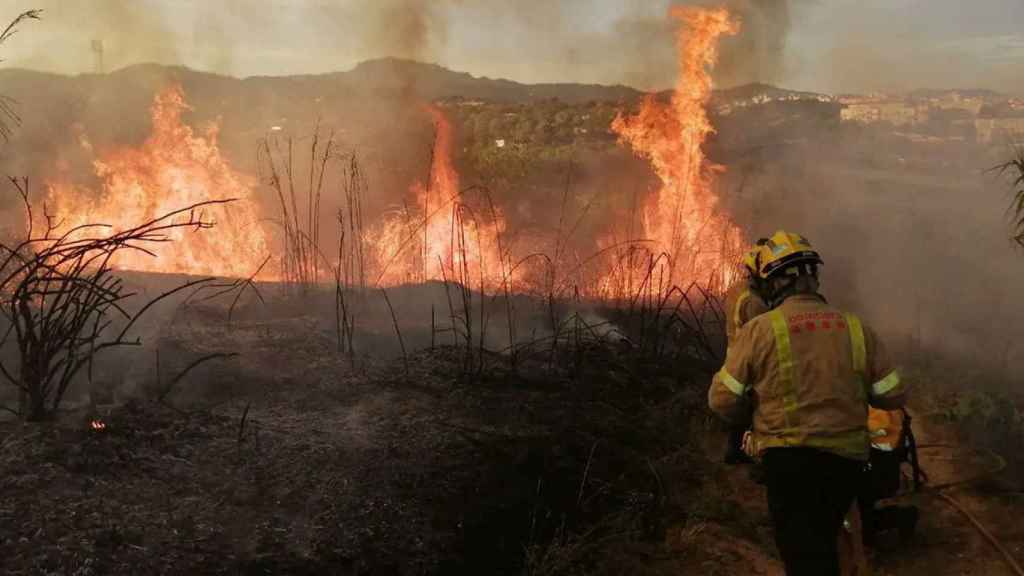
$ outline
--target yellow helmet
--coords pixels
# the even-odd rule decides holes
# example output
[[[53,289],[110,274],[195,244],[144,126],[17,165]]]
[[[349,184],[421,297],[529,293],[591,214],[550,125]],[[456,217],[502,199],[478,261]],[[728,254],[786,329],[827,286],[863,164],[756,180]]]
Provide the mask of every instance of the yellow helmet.
[[[755,275],[759,273],[758,258],[760,253],[761,247],[768,242],[768,238],[760,238],[751,249],[744,253],[742,260],[743,265],[747,268],[751,275]]]
[[[817,271],[816,266],[823,264],[821,257],[812,247],[809,241],[799,234],[779,230],[774,234],[762,245],[758,247],[757,262],[758,268],[757,273],[763,280],[780,274],[793,275],[814,275]]]

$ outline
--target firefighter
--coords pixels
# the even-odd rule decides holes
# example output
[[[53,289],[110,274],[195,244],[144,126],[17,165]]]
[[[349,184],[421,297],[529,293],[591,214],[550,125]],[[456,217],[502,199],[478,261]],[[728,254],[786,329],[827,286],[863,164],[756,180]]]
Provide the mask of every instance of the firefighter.
[[[760,239],[754,247],[744,255],[743,262],[744,277],[734,283],[726,293],[724,306],[727,342],[727,346],[731,344],[740,328],[753,318],[769,310],[760,293],[760,284],[758,280],[756,260],[758,249],[768,239]],[[727,445],[724,460],[726,464],[751,464],[753,460],[742,451],[742,438],[751,425],[749,411],[747,416],[730,425]]]
[[[728,343],[732,342],[740,328],[752,319],[768,310],[761,293],[761,286],[757,273],[757,257],[760,247],[769,239],[759,239],[753,248],[744,255],[742,263],[745,276],[733,284],[726,293],[724,307],[727,315],[726,322],[726,331]]]
[[[748,452],[760,456],[764,464],[768,505],[774,526],[776,544],[789,576],[831,576],[839,574],[837,540],[844,516],[856,498],[870,450],[867,422],[869,404],[884,409],[896,409],[904,404],[905,388],[878,338],[855,316],[831,307],[819,293],[818,268],[823,260],[803,236],[779,230],[759,249],[757,263],[770,311],[753,319],[737,333],[722,369],[714,376],[709,392],[710,409],[732,423],[753,407],[753,427],[746,443]]]

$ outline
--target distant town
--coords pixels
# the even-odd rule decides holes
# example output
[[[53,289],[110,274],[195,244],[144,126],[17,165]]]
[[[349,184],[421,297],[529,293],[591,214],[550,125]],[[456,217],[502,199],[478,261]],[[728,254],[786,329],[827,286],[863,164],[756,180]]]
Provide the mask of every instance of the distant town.
[[[814,101],[839,104],[839,118],[842,123],[854,123],[866,125],[888,125],[909,139],[917,142],[956,141],[973,141],[979,144],[985,144],[1020,140],[1024,135],[1024,98],[983,90],[920,90],[900,95],[877,93],[862,95],[829,95],[782,90],[762,85],[755,94],[742,98],[721,98],[714,111],[726,117],[737,109],[773,102],[790,101]]]

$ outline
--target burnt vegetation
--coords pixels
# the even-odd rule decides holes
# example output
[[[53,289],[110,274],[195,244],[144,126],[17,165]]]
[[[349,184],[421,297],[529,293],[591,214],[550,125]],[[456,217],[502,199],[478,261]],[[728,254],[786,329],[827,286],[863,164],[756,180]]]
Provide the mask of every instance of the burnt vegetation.
[[[995,168],[1002,175],[1008,175],[1011,180],[1011,186],[1012,196],[1009,211],[1014,232],[1012,239],[1024,247],[1024,145],[1014,147],[1014,157]]]
[[[18,418],[47,423],[9,434],[0,451],[8,473],[0,519],[8,527],[0,544],[11,573],[124,573],[142,566],[157,573],[448,573],[459,571],[544,574],[619,573],[639,554],[661,569],[677,569],[703,561],[697,547],[702,523],[717,521],[717,512],[696,507],[690,496],[711,466],[697,440],[708,427],[701,384],[721,357],[723,312],[711,286],[674,287],[659,280],[665,255],[636,254],[646,261],[623,303],[609,303],[580,296],[581,263],[566,256],[578,215],[567,214],[553,252],[503,264],[496,280],[473,274],[467,264],[470,232],[495,224],[486,189],[471,187],[440,209],[453,211],[451,278],[375,290],[366,273],[361,203],[369,187],[355,154],[339,154],[332,139],[312,138],[304,150],[309,166],[298,167],[295,141],[265,141],[260,150],[281,209],[283,279],[277,282],[213,279],[129,279],[112,265],[121,251],[141,251],[156,257],[173,232],[208,233],[204,209],[218,201],[189,206],[120,232],[98,222],[67,231],[45,208],[36,215],[26,180],[11,179],[27,211],[24,236],[4,246],[0,307],[8,321],[1,372],[19,393]],[[317,207],[326,185],[342,200],[336,261],[331,260],[307,206]],[[512,268],[532,263],[541,271],[531,291],[511,288]],[[153,339],[134,356],[107,357],[113,349],[144,345],[132,332],[144,325]],[[30,507],[41,487],[54,504],[72,512],[54,517],[47,507]],[[115,398],[101,403],[74,397],[75,385]],[[678,552],[664,557],[659,546],[671,532]],[[222,350],[244,350],[236,363],[209,363],[235,355]],[[409,233],[421,235],[424,221],[409,220]],[[125,390],[126,371],[142,381]]]
[[[360,205],[368,187],[357,160],[314,138],[308,147],[308,174],[295,167],[293,142],[263,144],[271,185],[281,200],[283,281],[192,279],[143,300],[132,312],[127,305],[136,296],[112,265],[121,250],[158,252],[172,230],[210,228],[201,203],[113,234],[101,223],[59,233],[60,223],[47,213],[33,215],[26,181],[12,180],[33,223],[19,242],[5,246],[3,303],[13,355],[2,372],[24,399],[17,415],[26,420],[49,420],[56,437],[37,427],[10,436],[0,452],[10,472],[0,522],[26,527],[8,532],[1,546],[13,572],[122,573],[140,565],[162,574],[183,570],[206,573],[447,573],[458,571],[543,574],[618,573],[628,564],[624,551],[676,569],[699,562],[700,527],[719,513],[695,507],[690,495],[711,465],[697,441],[707,427],[701,384],[722,356],[722,309],[710,286],[666,286],[659,277],[661,258],[648,254],[626,301],[616,304],[581,298],[575,273],[561,272],[574,219],[570,214],[552,254],[532,255],[542,273],[532,292],[517,292],[510,287],[511,261],[497,280],[473,275],[467,265],[467,230],[488,226],[486,191],[470,189],[442,209],[455,212],[450,248],[462,264],[440,283],[418,283],[376,291],[365,273]],[[61,409],[73,384],[110,389],[112,366],[102,360],[108,349],[143,344],[129,334],[164,299],[177,301],[155,319],[155,364],[143,370],[147,383],[104,409],[75,402]],[[343,200],[337,260],[332,263],[302,205],[319,203],[322,177]],[[28,507],[26,497],[40,485],[72,515],[52,518],[37,532],[47,510]],[[659,546],[670,532],[680,553],[663,557]],[[205,364],[228,356],[222,349],[245,350],[237,363]],[[410,221],[410,233],[421,234],[423,222]],[[66,489],[84,482],[81,494]]]
[[[632,307],[601,310],[615,321],[601,319],[593,305],[571,298],[518,297],[517,305],[556,319],[546,335],[523,338],[504,351],[488,347],[489,312],[511,313],[499,300],[512,293],[483,293],[449,282],[451,340],[432,322],[428,347],[421,300],[428,284],[394,289],[405,305],[397,316],[392,297],[337,283],[337,287],[280,288],[280,299],[236,298],[237,294],[202,297],[203,305],[182,308],[183,319],[161,331],[160,348],[165,366],[213,348],[246,344],[242,361],[195,373],[172,405],[167,386],[103,413],[73,408],[57,420],[57,437],[35,428],[10,436],[0,454],[10,475],[0,521],[23,520],[2,544],[12,572],[122,573],[141,565],[162,574],[185,570],[204,573],[433,573],[470,572],[550,574],[619,573],[638,557],[678,569],[702,557],[689,551],[700,538],[700,525],[722,513],[696,507],[692,495],[711,466],[696,440],[707,427],[701,382],[721,351],[721,305],[698,290],[637,293]],[[38,327],[68,306],[99,325],[72,340],[85,350],[129,342],[123,336],[137,316],[125,313],[126,324],[103,341],[105,310],[117,310],[120,285],[101,250],[129,249],[159,233],[160,222],[89,244],[100,264],[73,258],[73,276],[44,258],[67,258],[65,241],[30,263],[19,293],[48,284],[31,324]],[[361,322],[340,346],[322,317],[339,290]],[[48,513],[21,498],[38,487],[19,481],[34,473],[54,501],[74,514],[48,520],[44,531],[28,531]],[[389,323],[393,328],[390,347],[401,343],[401,363],[383,362],[363,350],[382,346]],[[665,558],[659,547],[671,528],[679,553]],[[81,418],[103,420],[102,431],[81,425]],[[319,312],[295,313],[296,298]],[[78,347],[61,357],[90,361]],[[61,304],[73,288],[81,304]],[[200,226],[203,220],[191,216],[177,225]],[[82,494],[65,491],[84,481]],[[60,379],[50,391],[66,392]]]
[[[48,419],[56,411],[73,381],[85,369],[90,375],[94,359],[106,349],[140,344],[139,340],[129,338],[130,331],[146,311],[161,301],[179,292],[208,283],[208,279],[192,280],[149,300],[134,312],[128,312],[128,302],[135,294],[125,290],[123,283],[113,272],[112,261],[120,251],[139,251],[150,253],[153,245],[168,241],[168,232],[180,228],[204,229],[213,226],[201,216],[203,207],[221,203],[212,201],[177,210],[129,229],[112,233],[107,225],[95,224],[63,230],[52,215],[44,213],[42,230],[36,226],[29,195],[28,180],[11,178],[10,182],[24,201],[28,228],[23,238],[15,243],[0,243],[0,309],[6,324],[0,348],[12,339],[17,351],[14,362],[0,361],[0,373],[7,382],[18,389],[21,400],[15,414],[28,421]]]
[[[216,233],[201,202],[119,231],[97,222],[66,232],[20,178],[10,180],[30,227],[0,242],[0,376],[10,420],[0,423],[0,559],[9,574],[527,574],[531,575],[741,573],[772,564],[770,531],[756,485],[718,463],[722,435],[705,408],[707,383],[724,356],[723,274],[681,287],[665,280],[673,258],[649,250],[633,231],[641,206],[610,173],[635,169],[609,129],[612,118],[640,95],[622,87],[528,87],[470,77],[415,63],[381,60],[331,79],[365,96],[415,83],[454,120],[460,152],[454,160],[472,182],[435,209],[450,218],[440,279],[428,279],[426,250],[409,249],[425,234],[427,217],[408,204],[397,207],[403,241],[395,253],[378,254],[365,220],[378,175],[392,166],[379,150],[350,150],[341,136],[311,119],[308,137],[284,130],[260,138],[256,157],[260,183],[273,201],[276,241],[265,261],[246,278],[227,280],[125,272],[112,263],[126,250],[158,256],[172,235]],[[771,208],[814,199],[793,197],[795,188],[819,191],[832,182],[806,167],[826,139],[884,186],[887,170],[934,163],[935,151],[884,128],[840,125],[838,104],[813,100],[771,102],[712,113],[719,132],[707,146],[710,158],[731,165],[722,198],[747,226],[783,217]],[[998,450],[1024,439],[1019,397],[1010,386],[997,400],[983,391],[936,387],[920,407],[927,419],[955,424],[971,442]],[[510,255],[516,235],[499,227],[495,198],[511,190],[546,210],[536,216],[555,232],[518,261]],[[586,250],[591,216],[601,193],[626,202],[631,223],[611,247]],[[973,385],[990,373],[947,370],[917,332],[911,344],[894,348],[912,359],[919,380],[944,377]],[[1015,239],[1024,245],[1024,157],[999,167],[1014,178]],[[486,276],[467,264],[482,231],[494,231],[497,275]],[[383,287],[374,271],[382,256],[385,265],[409,258],[420,275]],[[857,191],[838,195],[835,221],[872,220]],[[256,79],[270,100],[291,98],[298,83]],[[611,267],[615,298],[600,297],[595,271]],[[996,490],[1018,491],[1024,463],[1009,458],[1014,477]],[[937,118],[926,131],[966,130],[952,118]],[[0,99],[4,137],[18,120]],[[778,160],[783,184],[774,186],[768,165]],[[252,135],[238,128],[243,149],[252,157]],[[429,187],[434,170],[411,161]],[[282,271],[273,282],[258,277],[273,265]],[[753,85],[746,101],[765,91],[793,94]],[[854,171],[824,163],[844,179]],[[828,291],[849,278],[826,277]]]
[[[506,150],[485,133],[476,152],[517,155],[485,161],[500,166],[522,163],[525,173],[479,168],[495,188],[534,177],[531,167],[559,168],[557,232],[551,245],[514,262],[502,247],[498,278],[485,278],[460,265],[439,280],[379,288],[368,271],[368,244],[362,211],[371,186],[359,157],[315,129],[310,138],[267,138],[260,146],[263,182],[277,200],[279,244],[271,258],[282,261],[281,281],[234,280],[155,279],[155,296],[136,295],[110,263],[123,249],[158,253],[171,229],[208,229],[201,204],[114,234],[97,223],[66,236],[44,212],[26,220],[45,224],[2,246],[6,257],[0,303],[8,322],[3,374],[24,399],[14,410],[21,419],[49,421],[42,425],[6,429],[0,452],[6,473],[0,505],[0,549],[10,573],[120,574],[144,569],[156,573],[263,574],[609,574],[736,573],[772,559],[767,514],[750,503],[753,486],[716,463],[719,434],[704,408],[707,380],[724,355],[722,278],[680,287],[664,281],[668,255],[651,253],[629,237],[604,253],[578,254],[573,244],[590,206],[577,198],[572,151],[537,160],[543,139]],[[465,263],[474,232],[496,226],[490,188],[471,185],[439,209],[454,214],[446,248],[453,261]],[[974,397],[941,405],[942,418],[980,428],[1021,419],[1011,399],[997,405]],[[585,296],[594,266],[621,266],[615,301]],[[115,389],[114,407],[75,402],[74,386]],[[102,358],[113,349],[149,343],[122,370]],[[323,231],[320,214],[325,197],[336,203],[337,238]],[[422,236],[425,222],[406,209],[406,238]],[[130,372],[138,384],[118,388],[109,374]],[[529,282],[513,288],[510,276],[521,268],[533,271]],[[1000,444],[1017,438],[1018,430],[1001,424]],[[28,209],[26,182],[12,181]],[[170,309],[143,323],[165,298]],[[151,340],[140,342],[131,332],[144,326]],[[235,362],[207,362],[231,355],[224,350],[240,351]]]
[[[0,94],[0,139],[7,141],[12,133],[12,129],[20,125],[21,119],[16,110],[17,102],[13,99],[7,96]],[[42,10],[29,10],[22,13],[9,23],[0,34],[0,46],[11,39],[18,31],[18,26],[24,23],[28,20],[37,20],[41,18]]]

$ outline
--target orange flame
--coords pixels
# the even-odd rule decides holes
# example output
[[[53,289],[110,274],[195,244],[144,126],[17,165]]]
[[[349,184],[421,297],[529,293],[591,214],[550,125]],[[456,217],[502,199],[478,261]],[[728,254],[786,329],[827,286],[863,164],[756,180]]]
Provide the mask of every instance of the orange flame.
[[[692,281],[705,282],[728,275],[742,246],[742,234],[729,217],[718,210],[718,199],[714,189],[715,175],[725,169],[707,161],[701,148],[706,138],[713,130],[705,110],[713,89],[709,69],[717,62],[717,45],[721,36],[738,34],[739,24],[725,8],[713,10],[678,6],[670,10],[671,17],[680,22],[676,39],[680,72],[670,103],[659,102],[654,95],[647,96],[636,116],[626,116],[620,113],[613,122],[612,130],[640,156],[649,159],[661,182],[661,188],[648,198],[641,210],[641,227],[654,255],[664,254],[668,256],[667,280],[673,285],[682,286]]]
[[[90,427],[94,430],[101,431],[106,429],[106,424],[101,420],[94,420],[96,419],[90,421]]]
[[[221,155],[217,142],[217,128],[212,126],[204,135],[196,135],[192,129],[182,123],[181,114],[187,107],[181,87],[171,87],[156,95],[151,109],[152,133],[139,148],[125,148],[112,151],[94,162],[94,170],[104,183],[100,194],[64,182],[48,183],[47,205],[56,209],[56,218],[64,231],[80,225],[99,223],[110,225],[113,233],[136,226],[173,211],[208,200],[237,199],[231,204],[209,208],[202,215],[203,219],[215,223],[214,229],[200,234],[188,227],[167,232],[169,242],[160,246],[155,257],[138,251],[126,250],[117,253],[111,264],[118,268],[145,271],[243,277],[253,274],[268,255],[268,242],[259,220],[258,208],[253,194],[254,180],[234,170]]]
[[[121,148],[102,155],[93,165],[104,186],[98,193],[63,182],[49,183],[47,204],[65,229],[89,223],[107,223],[116,232],[205,200],[233,198],[238,201],[224,207],[209,208],[203,219],[215,221],[215,229],[199,234],[188,228],[168,231],[169,242],[160,246],[156,257],[127,249],[116,256],[113,265],[125,269],[206,275],[247,276],[259,268],[269,251],[269,235],[260,222],[259,208],[254,193],[255,179],[235,171],[219,153],[216,126],[199,135],[181,121],[186,106],[182,89],[173,86],[157,95],[151,109],[153,132],[139,148]],[[715,175],[725,168],[709,163],[700,149],[712,129],[705,110],[713,86],[707,69],[716,62],[718,38],[738,32],[738,24],[726,11],[676,7],[669,14],[681,23],[677,37],[681,74],[669,104],[648,96],[636,116],[619,115],[611,126],[622,142],[630,145],[637,155],[648,159],[662,182],[659,190],[646,199],[640,214],[643,235],[654,254],[669,254],[667,278],[674,285],[727,277],[742,244],[742,235],[731,219],[720,211],[714,187]],[[426,108],[436,126],[430,177],[410,187],[407,207],[384,216],[367,235],[376,268],[371,270],[379,285],[446,279],[472,285],[487,284],[492,291],[505,281],[515,288],[525,286],[526,270],[513,274],[504,237],[506,226],[503,216],[482,193],[469,200],[460,188],[459,175],[452,162],[453,126],[439,107]],[[601,282],[588,282],[600,295],[622,296],[629,289],[609,289],[615,277],[634,270],[627,263],[600,272]],[[261,278],[268,279],[280,273],[266,270]]]
[[[505,221],[500,212],[487,201],[474,209],[467,204],[460,188],[459,176],[452,162],[452,126],[442,111],[433,105],[426,108],[435,124],[435,138],[429,179],[427,183],[417,182],[409,189],[416,206],[388,215],[372,235],[379,265],[378,284],[393,285],[405,282],[448,279],[474,285],[481,281],[492,284],[507,279],[505,255],[502,250],[501,237],[505,229]]]

